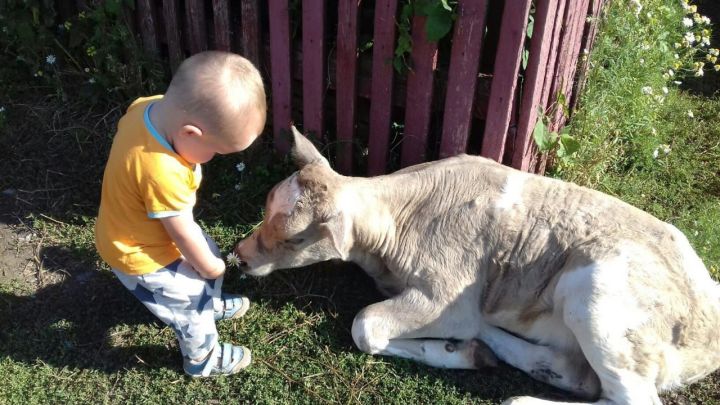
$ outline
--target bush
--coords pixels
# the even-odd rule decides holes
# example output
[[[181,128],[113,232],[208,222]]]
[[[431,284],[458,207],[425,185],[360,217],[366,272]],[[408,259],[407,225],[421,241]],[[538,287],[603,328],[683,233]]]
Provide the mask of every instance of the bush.
[[[141,94],[153,93],[157,91],[164,75],[162,65],[155,59],[144,53],[130,29],[131,11],[135,3],[131,0],[110,0],[96,2],[87,9],[63,21],[55,8],[55,2],[48,0],[0,0],[0,47],[8,58],[0,68],[0,80],[4,94],[22,91],[27,91],[28,87],[42,87],[44,92],[54,94],[66,101],[69,94],[93,99],[126,100]]]

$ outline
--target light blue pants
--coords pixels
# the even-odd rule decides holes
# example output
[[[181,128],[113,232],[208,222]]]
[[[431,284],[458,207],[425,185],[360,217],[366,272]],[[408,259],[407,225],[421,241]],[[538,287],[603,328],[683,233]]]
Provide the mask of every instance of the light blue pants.
[[[158,318],[173,329],[177,337],[182,355],[188,358],[197,360],[206,357],[217,343],[218,337],[213,312],[222,310],[223,304],[220,298],[223,277],[213,280],[203,279],[185,259],[181,258],[171,264],[155,272],[138,276],[128,275],[115,269],[112,270],[125,287],[129,290]]]

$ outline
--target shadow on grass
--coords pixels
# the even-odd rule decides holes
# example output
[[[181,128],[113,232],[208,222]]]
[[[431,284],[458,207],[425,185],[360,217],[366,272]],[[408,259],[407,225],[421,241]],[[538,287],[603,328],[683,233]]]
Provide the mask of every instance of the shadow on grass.
[[[180,360],[176,351],[159,345],[150,345],[115,347],[110,341],[110,331],[118,325],[150,324],[156,322],[146,309],[107,271],[99,272],[90,264],[77,260],[77,253],[60,246],[48,246],[40,250],[44,271],[36,276],[43,285],[43,279],[58,278],[63,280],[40,288],[30,295],[15,294],[11,292],[0,291],[0,323],[3,327],[0,331],[0,356],[34,365],[39,361],[60,368],[77,368],[94,369],[108,372],[137,367],[144,367],[143,362],[152,363],[152,367],[178,367]]]

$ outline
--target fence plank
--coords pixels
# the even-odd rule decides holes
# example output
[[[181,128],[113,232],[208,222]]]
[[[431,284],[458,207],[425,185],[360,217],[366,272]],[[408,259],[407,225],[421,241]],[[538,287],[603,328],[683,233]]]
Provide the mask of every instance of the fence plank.
[[[194,54],[207,50],[207,45],[206,22],[203,1],[201,0],[186,0],[185,4],[188,32],[188,39],[191,53]]]
[[[397,0],[377,0],[375,6],[374,37],[372,63],[371,99],[368,150],[368,175],[378,175],[384,173],[386,169],[392,107],[393,67],[391,62],[394,54],[395,30],[395,18],[397,10]]]
[[[514,144],[514,149],[512,159],[512,166],[526,172],[530,167],[534,153],[532,134],[534,126],[538,119],[538,109],[541,105],[543,87],[554,26],[553,19],[557,12],[558,0],[540,0],[537,5],[533,33],[523,89],[517,135]]]
[[[158,54],[158,49],[159,51],[156,24],[156,20],[153,7],[151,0],[137,0],[138,15],[140,22],[140,31],[142,40],[143,48],[150,53],[154,54]]]
[[[315,132],[320,140],[324,138],[324,120],[325,78],[325,61],[324,52],[325,48],[324,37],[325,15],[325,0],[304,0],[302,6],[302,38],[303,56],[302,60],[303,74],[303,127],[306,132]]]
[[[268,0],[270,19],[270,61],[272,84],[273,127],[275,147],[283,154],[289,150],[289,139],[286,135],[291,121],[291,66],[289,8],[288,0]]]
[[[212,0],[213,10],[214,40],[215,49],[229,52],[231,50],[230,19],[229,13],[228,0]]]
[[[440,154],[441,158],[455,155],[466,150],[468,136],[472,115],[472,110],[483,39],[487,9],[487,0],[460,0],[458,7],[459,17],[455,24],[448,76],[447,92],[446,93]]]
[[[338,28],[336,62],[336,81],[337,85],[336,94],[337,147],[337,159],[336,166],[340,173],[348,175],[352,173],[352,156],[355,131],[356,100],[357,94],[357,56],[358,18],[359,0],[340,0],[338,6]]]
[[[163,15],[165,24],[168,49],[168,54],[171,71],[174,73],[183,59],[183,54],[181,42],[181,35],[178,17],[179,0],[163,0]]]
[[[558,0],[557,13],[554,17],[552,40],[548,61],[548,66],[544,80],[541,104],[547,108],[550,104],[554,84],[554,78],[557,71],[559,62],[558,58],[561,50],[562,40],[562,36],[561,35],[564,24],[564,20],[567,8],[567,0]]]
[[[531,0],[525,0],[520,4],[507,2],[504,8],[498,48],[495,62],[493,78],[489,100],[487,117],[481,151],[482,155],[500,162],[502,161],[514,100],[515,90],[518,80],[517,76],[521,61]]]
[[[572,99],[570,102],[570,108],[574,109],[582,93],[587,80],[587,75],[589,59],[589,52],[593,47],[602,13],[605,0],[591,0],[589,12],[590,20],[583,36],[583,43],[582,47],[584,56],[578,69],[580,70],[578,77],[575,90],[572,95]]]
[[[243,55],[248,59],[259,69],[261,69],[260,38],[260,24],[259,19],[260,13],[258,0],[243,0],[241,3],[241,42]]]
[[[569,26],[565,33],[562,41],[568,45],[563,47],[566,52],[563,57],[563,62],[557,76],[560,80],[557,89],[561,91],[565,96],[566,102],[570,102],[572,96],[570,93],[573,88],[580,50],[582,43],[582,38],[589,4],[589,0],[579,0],[578,2],[570,4],[573,8],[567,19]],[[567,119],[567,115],[563,113],[562,109],[558,108],[556,112],[552,128],[556,131],[563,126]]]
[[[425,31],[426,16],[414,16],[412,23],[412,36],[413,48],[411,57],[412,69],[408,74],[407,83],[405,125],[402,145],[401,164],[404,167],[423,162],[426,158],[427,139],[430,124],[434,79],[434,75],[437,63],[437,42],[428,42]]]

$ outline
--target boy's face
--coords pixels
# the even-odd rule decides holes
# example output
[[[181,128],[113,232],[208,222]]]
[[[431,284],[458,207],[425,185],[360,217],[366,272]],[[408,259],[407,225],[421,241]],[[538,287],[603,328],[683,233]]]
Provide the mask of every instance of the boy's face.
[[[205,163],[212,159],[216,154],[227,154],[241,151],[249,147],[262,132],[265,124],[265,115],[258,111],[253,109],[245,123],[237,128],[235,132],[229,131],[229,135],[212,134],[204,131],[195,126],[186,126],[180,131],[182,132],[173,145],[179,155],[190,163]]]

